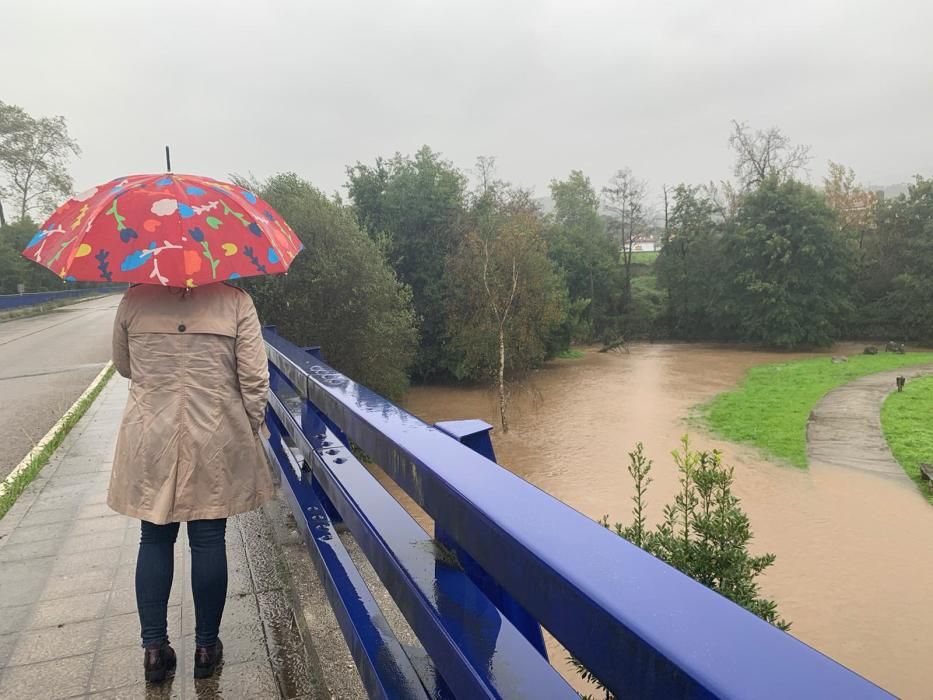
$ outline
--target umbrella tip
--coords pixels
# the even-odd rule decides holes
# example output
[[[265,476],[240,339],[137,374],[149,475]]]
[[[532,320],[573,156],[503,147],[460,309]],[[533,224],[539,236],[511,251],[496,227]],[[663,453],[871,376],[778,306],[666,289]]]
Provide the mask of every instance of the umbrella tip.
[[[170,153],[170,149],[168,145],[165,146],[166,169],[167,172],[171,172],[172,168],[171,167]]]

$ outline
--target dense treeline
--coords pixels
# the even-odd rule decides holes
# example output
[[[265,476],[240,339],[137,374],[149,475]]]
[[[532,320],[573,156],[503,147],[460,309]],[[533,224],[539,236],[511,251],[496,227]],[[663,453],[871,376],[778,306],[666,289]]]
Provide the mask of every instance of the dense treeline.
[[[850,314],[854,255],[843,234],[837,230],[836,216],[816,189],[791,179],[781,182],[777,176],[769,176],[754,190],[742,197],[733,215],[724,220],[702,191],[684,186],[676,187],[665,242],[656,264],[659,285],[667,292],[668,302],[663,319],[670,336],[690,339],[709,338],[746,341],[780,347],[827,345],[836,339]]]
[[[16,293],[22,284],[27,292],[61,288],[62,282],[55,274],[22,258],[19,253],[36,232],[36,219],[41,221],[59,201],[72,193],[73,184],[67,168],[68,157],[81,153],[77,143],[68,133],[66,122],[62,116],[34,118],[20,107],[0,101],[0,294]]]
[[[26,291],[43,291],[62,288],[62,281],[53,273],[47,269],[29,261],[20,254],[36,231],[36,225],[27,218],[4,226],[0,226],[0,294],[14,294],[18,292],[18,285],[22,284]]]
[[[854,172],[834,163],[819,190],[800,178],[810,153],[774,128],[759,132],[735,122],[730,142],[736,158],[732,182],[664,186],[654,207],[646,184],[624,167],[599,189],[581,170],[550,182],[549,197],[540,200],[496,177],[494,159],[482,157],[468,174],[426,146],[412,156],[398,155],[347,168],[348,203],[326,195],[292,173],[250,183],[284,214],[308,247],[286,278],[248,281],[265,321],[276,324],[300,342],[319,342],[335,365],[390,395],[398,395],[414,379],[497,380],[504,425],[508,382],[578,342],[612,345],[638,337],[741,341],[784,348],[824,346],[842,337],[933,341],[933,181],[917,178],[905,194],[887,200],[858,186]],[[0,208],[0,285],[0,293],[53,288],[61,283],[50,272],[21,258],[18,253],[51,205],[72,190],[65,161],[78,150],[61,117],[35,119],[16,106],[0,103]],[[662,243],[660,254],[635,252],[647,238]]]
[[[387,263],[382,248],[361,230],[352,211],[338,202],[334,202],[310,184],[293,174],[281,174],[261,183],[248,183],[284,216],[307,248],[293,263],[287,275],[251,278],[243,282],[251,293],[264,323],[277,326],[278,332],[301,345],[319,344],[326,358],[346,373],[379,392],[396,398],[408,386],[408,371],[418,341],[410,287],[400,282],[395,272]]]
[[[656,318],[655,334],[684,339],[741,340],[783,348],[825,346],[840,338],[933,341],[933,180],[917,177],[906,193],[886,200],[852,185],[852,173],[836,165],[821,192],[803,182],[771,176],[740,198],[733,211],[725,213],[706,188],[681,185],[673,190],[663,248],[654,267],[658,285],[665,293],[665,304]]]

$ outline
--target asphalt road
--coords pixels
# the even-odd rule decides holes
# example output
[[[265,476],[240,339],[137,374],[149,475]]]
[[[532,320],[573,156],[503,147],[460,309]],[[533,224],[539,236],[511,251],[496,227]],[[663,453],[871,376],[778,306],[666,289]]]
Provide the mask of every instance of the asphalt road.
[[[111,338],[113,319],[121,296],[112,295],[63,307],[39,316],[0,322],[0,480],[7,475],[58,420],[88,386],[111,356]]]

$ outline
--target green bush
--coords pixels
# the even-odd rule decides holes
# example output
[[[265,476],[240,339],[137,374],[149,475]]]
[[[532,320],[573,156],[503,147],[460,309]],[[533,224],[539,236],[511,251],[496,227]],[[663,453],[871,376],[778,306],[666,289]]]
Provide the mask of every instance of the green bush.
[[[784,631],[791,626],[778,615],[776,603],[762,596],[756,578],[775,562],[775,554],[752,555],[749,551],[752,534],[748,517],[733,492],[734,469],[722,463],[720,453],[692,450],[688,438],[683,436],[680,448],[671,453],[679,474],[680,489],[673,502],[665,506],[661,522],[653,528],[649,527],[645,513],[652,461],[646,458],[640,442],[630,454],[628,470],[634,482],[632,522],[627,525],[616,523],[610,527],[608,515],[600,519],[602,525],[699,582]],[[597,686],[605,700],[613,700],[613,694],[576,659],[571,657],[571,661],[580,675]]]
[[[263,323],[276,325],[280,333],[299,345],[320,344],[325,361],[356,380],[389,397],[399,397],[408,386],[408,371],[417,349],[417,331],[409,287],[398,280],[378,244],[361,231],[352,212],[346,207],[332,201],[309,183],[292,174],[280,174],[256,187],[262,196],[284,216],[306,247],[296,258],[287,275],[246,279],[242,285],[252,294]]]

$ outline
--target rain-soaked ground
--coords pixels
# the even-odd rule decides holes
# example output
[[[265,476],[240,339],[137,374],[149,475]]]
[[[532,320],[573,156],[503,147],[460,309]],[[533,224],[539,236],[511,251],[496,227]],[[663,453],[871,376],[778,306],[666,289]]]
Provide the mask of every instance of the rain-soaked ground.
[[[694,345],[646,344],[632,346],[630,355],[587,352],[582,360],[557,362],[536,373],[525,388],[515,392],[509,434],[493,433],[499,463],[592,518],[608,513],[613,520],[629,520],[631,487],[625,457],[639,440],[655,463],[649,498],[649,515],[658,518],[662,505],[673,498],[677,476],[669,454],[686,431],[697,448],[718,448],[736,469],[736,491],[750,517],[755,535],[753,550],[775,552],[778,560],[762,581],[765,594],[777,600],[781,614],[793,623],[792,634],[892,691],[906,697],[930,697],[928,662],[933,646],[933,617],[929,602],[929,582],[933,580],[933,509],[911,482],[822,462],[804,470],[769,462],[753,450],[715,439],[686,423],[692,407],[737,384],[747,369],[758,364],[813,356]],[[495,424],[496,400],[487,388],[413,387],[404,407],[428,421],[479,417]],[[857,352],[862,348],[853,346],[825,353]]]

